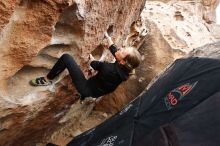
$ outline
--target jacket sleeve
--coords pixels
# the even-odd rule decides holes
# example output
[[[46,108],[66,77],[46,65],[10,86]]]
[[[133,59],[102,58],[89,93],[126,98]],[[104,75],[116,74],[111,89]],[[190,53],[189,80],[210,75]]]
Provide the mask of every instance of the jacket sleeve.
[[[101,68],[103,64],[103,62],[97,61],[92,61],[90,64],[91,67],[95,70],[99,71]]]
[[[115,54],[118,50],[118,47],[114,44],[112,44],[109,48],[110,51],[115,58]]]

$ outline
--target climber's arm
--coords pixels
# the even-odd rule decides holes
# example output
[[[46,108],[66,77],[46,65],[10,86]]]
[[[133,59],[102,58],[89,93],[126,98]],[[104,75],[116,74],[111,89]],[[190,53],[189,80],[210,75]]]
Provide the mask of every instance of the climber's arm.
[[[105,32],[104,35],[107,40],[107,45],[108,49],[110,46],[114,44],[110,36],[109,36],[107,32]]]
[[[95,59],[92,55],[93,54],[89,54],[89,58],[90,66],[91,67],[95,70],[98,70],[96,71],[100,70],[101,66],[102,68],[103,62],[97,61]]]
[[[103,64],[103,62],[97,61],[92,61],[90,64],[91,67],[95,70],[99,71],[101,68]]]
[[[105,34],[104,33],[106,40],[107,38],[107,46],[114,57],[115,57],[115,52],[119,51],[118,50],[117,46],[114,44],[111,38],[106,31]]]

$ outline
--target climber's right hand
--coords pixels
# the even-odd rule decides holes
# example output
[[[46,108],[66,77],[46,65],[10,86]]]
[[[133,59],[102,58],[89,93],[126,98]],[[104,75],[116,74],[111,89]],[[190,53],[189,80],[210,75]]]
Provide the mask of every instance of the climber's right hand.
[[[111,38],[107,32],[104,32],[104,37],[108,39]]]
[[[107,48],[108,48],[113,44],[114,44],[112,40],[112,39],[106,31],[104,34],[104,35],[107,40]]]

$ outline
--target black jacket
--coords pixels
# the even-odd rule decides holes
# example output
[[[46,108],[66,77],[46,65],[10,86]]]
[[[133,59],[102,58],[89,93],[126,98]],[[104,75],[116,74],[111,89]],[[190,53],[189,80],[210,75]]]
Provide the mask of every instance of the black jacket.
[[[99,72],[94,76],[88,79],[87,85],[90,87],[92,93],[92,97],[98,97],[109,93],[114,91],[121,82],[127,80],[129,76],[129,73],[127,69],[116,62],[115,63],[111,63],[96,61],[92,61],[90,65],[95,70]],[[115,45],[111,45],[109,48],[114,57],[115,57],[115,52],[118,50],[116,46]]]

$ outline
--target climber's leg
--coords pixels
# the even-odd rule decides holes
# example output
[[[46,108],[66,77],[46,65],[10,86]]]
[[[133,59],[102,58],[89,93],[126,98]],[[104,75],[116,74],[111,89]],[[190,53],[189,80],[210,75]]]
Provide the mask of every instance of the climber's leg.
[[[58,60],[48,74],[47,73],[46,79],[50,80],[48,81],[52,80],[58,75],[62,72],[67,68],[72,79],[72,81],[76,88],[79,93],[84,97],[89,96],[88,94],[90,94],[89,91],[89,89],[85,89],[87,80],[84,75],[80,68],[77,64],[73,58],[73,57],[68,54],[63,54]],[[42,85],[42,83],[37,83],[34,85]]]
[[[71,77],[72,81],[75,86],[77,90],[81,95],[82,96],[90,96],[86,94],[88,94],[88,91],[85,87],[87,80],[84,75],[79,66],[75,61],[73,57],[68,54],[63,54],[61,57],[54,66],[48,74],[47,77],[50,80],[54,79],[54,78],[67,68]]]

